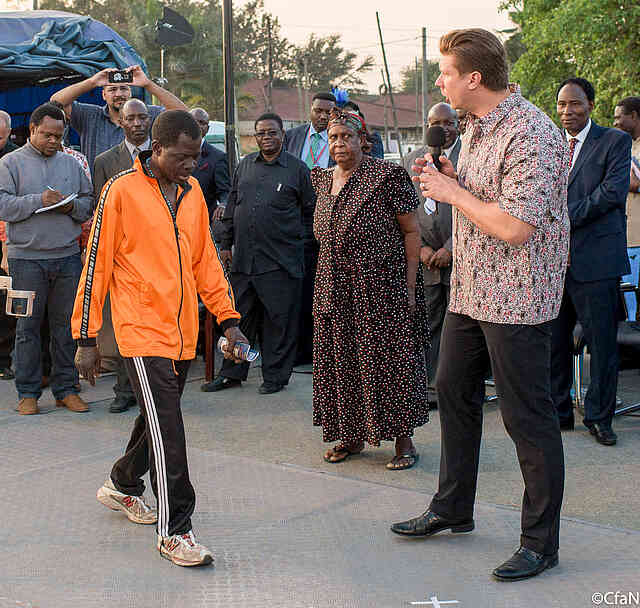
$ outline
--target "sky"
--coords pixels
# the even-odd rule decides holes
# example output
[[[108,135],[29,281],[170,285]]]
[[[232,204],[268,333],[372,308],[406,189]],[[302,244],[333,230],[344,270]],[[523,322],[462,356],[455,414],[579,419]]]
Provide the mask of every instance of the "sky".
[[[392,84],[398,84],[400,70],[407,65],[415,63],[415,56],[421,57],[421,28],[427,27],[427,56],[431,59],[438,59],[438,37],[452,29],[470,27],[482,27],[493,31],[513,27],[506,12],[499,12],[500,0],[380,0],[323,0],[314,3],[303,0],[264,0],[266,10],[279,18],[282,35],[295,44],[304,42],[312,32],[322,36],[337,33],[341,34],[344,48],[355,52],[360,56],[373,55],[377,66],[363,78],[370,92],[376,92],[382,81],[380,70],[383,65],[379,42],[375,12],[379,11]]]

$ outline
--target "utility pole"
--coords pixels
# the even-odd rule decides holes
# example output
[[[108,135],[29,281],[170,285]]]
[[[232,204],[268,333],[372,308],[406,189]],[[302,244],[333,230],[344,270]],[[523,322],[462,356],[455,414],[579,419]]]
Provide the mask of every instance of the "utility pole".
[[[420,128],[419,117],[419,111],[420,101],[419,96],[420,92],[419,87],[419,76],[418,59],[416,56],[415,61],[415,85],[416,107],[416,138]]]
[[[303,57],[304,81],[304,88],[303,90],[304,94],[305,116],[308,117],[310,113],[310,102],[309,98],[310,90],[309,82],[308,63],[308,56],[306,52]]]
[[[384,138],[385,148],[387,152],[390,152],[390,146],[388,130],[387,111],[387,89],[383,72],[381,68],[382,86],[381,84],[379,88],[379,93],[382,98],[383,95],[384,105],[384,112],[383,116],[384,120]]]
[[[307,117],[304,113],[303,98],[302,79],[298,62],[295,62],[298,99],[298,103],[299,119],[301,123],[306,121]]]
[[[376,16],[382,52],[386,75],[387,77],[387,83],[388,93],[391,104],[395,130],[398,144],[398,151],[402,162],[403,158],[401,138],[399,129],[396,109],[393,95],[388,66],[381,28],[379,14],[376,10]]]
[[[235,125],[236,118],[235,103],[233,56],[233,45],[232,0],[223,0],[223,68],[224,90],[225,138],[225,143],[230,173],[233,177],[237,165]],[[208,310],[205,319],[205,381],[209,384],[213,379],[215,364],[214,329],[212,314]],[[226,267],[224,272],[229,272]]]
[[[428,106],[427,93],[428,84],[427,79],[427,31],[425,26],[422,29],[422,135],[423,145],[426,145],[426,128]]]
[[[271,23],[271,19],[268,14],[266,17],[267,26],[268,42],[268,68],[269,76],[268,80],[267,101],[267,111],[273,111],[273,100],[272,96],[273,78],[273,57],[272,40]]]

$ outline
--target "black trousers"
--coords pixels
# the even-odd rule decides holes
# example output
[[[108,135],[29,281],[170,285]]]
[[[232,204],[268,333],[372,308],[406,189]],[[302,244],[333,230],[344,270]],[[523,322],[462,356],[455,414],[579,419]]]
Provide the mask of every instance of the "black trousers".
[[[616,398],[619,360],[617,341],[618,315],[618,279],[579,283],[567,275],[562,305],[558,318],[552,322],[552,397],[559,416],[560,420],[573,420],[573,406],[570,393],[573,382],[573,356],[572,352],[573,332],[577,320],[581,323],[591,357],[590,364],[591,382],[584,401],[585,414],[584,422],[587,426],[596,423],[611,424],[614,415]]]
[[[506,430],[514,442],[525,486],[522,508],[522,545],[539,553],[554,554],[559,548],[559,522],[564,486],[564,462],[562,442],[557,415],[551,399],[550,387],[551,330],[549,322],[538,325],[516,325],[481,322],[459,314],[447,312],[443,328],[438,375],[436,380],[442,436],[439,488],[431,503],[432,510],[444,517],[456,520],[467,520],[473,517],[482,429],[483,386],[487,364],[491,362],[502,416]]]
[[[313,303],[314,287],[319,251],[319,245],[314,238],[311,243],[305,247],[305,273],[302,288],[300,320],[297,344],[296,365],[304,365],[312,363],[313,357]]]
[[[133,357],[124,360],[141,412],[135,422],[132,434],[123,456],[115,463],[111,472],[111,479],[118,490],[129,495],[140,496],[144,493],[143,476],[149,469],[152,487],[158,506],[158,534],[163,537],[185,533],[192,529],[191,519],[195,506],[195,492],[189,478],[184,429],[180,401],[191,361],[179,361],[158,357]]]
[[[427,352],[427,362],[428,384],[431,393],[434,386],[438,365],[442,329],[449,301],[450,286],[448,284],[439,283],[424,286],[428,316],[430,336],[430,347]]]
[[[240,328],[252,345],[259,342],[262,356],[262,373],[264,381],[277,384],[284,385],[288,383],[295,359],[301,301],[302,279],[292,278],[284,269],[257,275],[248,275],[234,272],[231,276],[231,282],[235,297],[237,310],[242,316]],[[231,379],[246,380],[249,369],[249,363],[234,364],[231,360],[225,359],[221,370],[220,375]]]

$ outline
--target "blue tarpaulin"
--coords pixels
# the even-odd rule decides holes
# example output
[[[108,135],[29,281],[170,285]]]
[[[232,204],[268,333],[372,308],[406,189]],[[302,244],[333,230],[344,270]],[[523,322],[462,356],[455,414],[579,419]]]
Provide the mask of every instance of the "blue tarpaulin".
[[[0,12],[0,108],[12,114],[14,128],[24,127],[32,110],[49,99],[54,92],[78,79],[88,77],[103,69],[110,67],[119,68],[139,64],[146,70],[144,63],[137,53],[125,40],[109,27],[91,18],[60,11],[22,11],[18,12]],[[91,103],[103,104],[100,90],[96,90],[80,99]]]

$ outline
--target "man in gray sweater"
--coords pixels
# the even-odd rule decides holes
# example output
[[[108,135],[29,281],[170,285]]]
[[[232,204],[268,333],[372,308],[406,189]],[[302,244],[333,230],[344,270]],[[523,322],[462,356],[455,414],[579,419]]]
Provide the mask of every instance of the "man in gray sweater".
[[[14,365],[19,402],[17,410],[22,414],[38,414],[37,401],[41,395],[41,349],[40,328],[47,304],[52,345],[53,372],[49,382],[58,406],[79,412],[88,410],[88,406],[77,394],[78,375],[74,364],[75,344],[71,336],[70,323],[77,286],[82,268],[78,239],[82,223],[91,217],[93,196],[91,184],[77,160],[59,151],[64,129],[65,116],[61,109],[51,104],[45,104],[35,109],[30,118],[30,140],[22,147],[0,159],[0,219],[7,222],[9,272],[16,290],[36,291],[32,317],[19,317],[17,325]],[[52,207],[72,193],[77,197],[63,206]],[[45,212],[36,211],[53,207]]]

